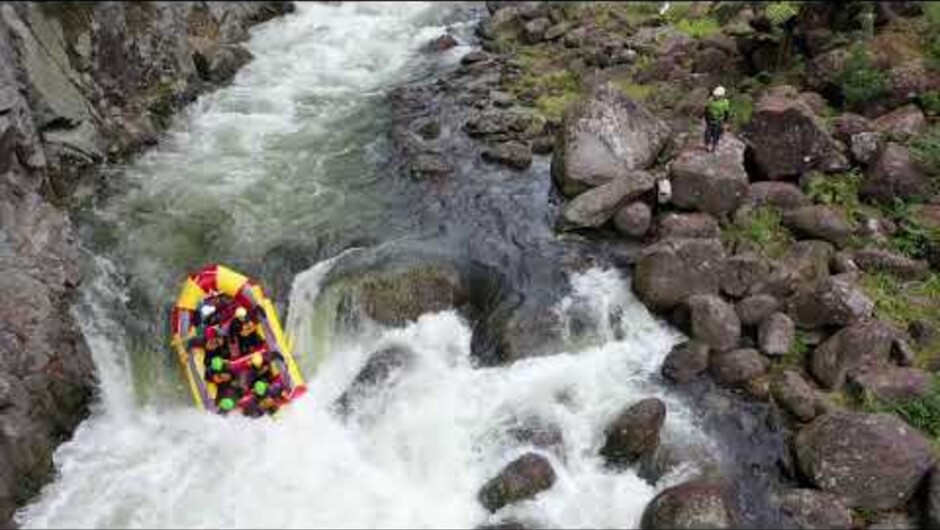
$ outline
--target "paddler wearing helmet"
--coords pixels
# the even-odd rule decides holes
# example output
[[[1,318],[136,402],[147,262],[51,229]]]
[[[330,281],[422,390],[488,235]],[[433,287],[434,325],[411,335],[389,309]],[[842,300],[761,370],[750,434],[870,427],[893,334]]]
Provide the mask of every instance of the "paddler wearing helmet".
[[[725,122],[730,118],[730,102],[725,96],[725,88],[722,86],[716,86],[712,92],[712,96],[706,106],[705,111],[705,133],[704,142],[706,149],[710,152],[714,152],[718,146],[724,127]]]
[[[230,335],[231,339],[237,341],[238,347],[240,352],[247,353],[253,352],[265,344],[259,332],[258,325],[255,321],[254,315],[251,315],[246,308],[239,306],[235,311],[234,316],[230,325]]]

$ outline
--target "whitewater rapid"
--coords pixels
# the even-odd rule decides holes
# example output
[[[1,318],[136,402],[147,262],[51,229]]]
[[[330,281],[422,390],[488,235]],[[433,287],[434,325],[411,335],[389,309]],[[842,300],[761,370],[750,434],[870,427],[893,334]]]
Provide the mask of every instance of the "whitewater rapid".
[[[507,367],[475,368],[470,353],[471,327],[454,312],[429,313],[407,326],[336,341],[308,378],[309,394],[286,409],[278,421],[224,418],[202,413],[185,403],[141,402],[134,397],[128,339],[118,316],[130,290],[109,260],[99,256],[76,313],[92,349],[101,382],[94,413],[55,454],[57,478],[14,517],[23,528],[197,527],[466,528],[512,516],[549,527],[637,527],[644,506],[657,492],[697,470],[682,466],[652,487],[633,473],[606,470],[597,454],[606,424],[624,407],[640,399],[658,396],[668,405],[662,443],[720,454],[686,405],[659,382],[658,369],[667,351],[683,337],[654,318],[631,294],[629,280],[614,270],[593,269],[571,276],[572,293],[550,310],[597,324],[592,340],[563,354],[522,360]],[[354,105],[407,75],[421,45],[441,32],[439,4],[397,3],[327,5],[299,3],[297,13],[255,29],[249,46],[257,58],[238,74],[233,85],[201,99],[177,123],[165,143],[126,170],[137,187],[97,214],[117,221],[128,207],[167,193],[178,199],[168,211],[183,218],[199,208],[183,199],[192,193],[206,201],[239,201],[245,208],[233,220],[242,229],[228,235],[232,249],[253,252],[261,229],[284,233],[305,228],[302,199],[330,192],[317,167],[335,154],[325,138],[344,118],[343,104]],[[551,490],[490,516],[475,498],[480,487],[514,457],[536,448],[520,444],[505,433],[514,421],[532,417],[559,427],[564,439],[560,452],[543,451],[559,477]],[[177,283],[183,271],[179,255],[156,243],[177,229],[171,222],[154,220],[122,223],[128,237],[117,252],[130,277],[139,278],[154,297],[168,295],[167,278]],[[377,389],[345,423],[329,410],[372,352],[389,345],[403,345],[416,353],[416,361],[394,386]],[[327,260],[295,278],[285,321],[301,352],[313,349],[312,320],[319,284],[333,263]],[[457,61],[467,46],[451,50],[443,61]],[[308,170],[301,185],[294,173],[305,163]]]

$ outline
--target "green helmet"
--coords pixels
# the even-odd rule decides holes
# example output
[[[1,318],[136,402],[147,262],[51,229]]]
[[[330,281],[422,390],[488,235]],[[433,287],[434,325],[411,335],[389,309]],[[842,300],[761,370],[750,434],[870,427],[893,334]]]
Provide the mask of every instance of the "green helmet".
[[[218,356],[214,356],[211,360],[211,368],[215,371],[221,371],[224,366],[224,362],[222,358]]]
[[[230,411],[235,407],[235,403],[233,399],[227,397],[220,400],[219,404],[219,408],[225,411]]]
[[[263,396],[267,393],[268,385],[265,381],[258,381],[254,383],[253,389],[255,394],[259,396]]]

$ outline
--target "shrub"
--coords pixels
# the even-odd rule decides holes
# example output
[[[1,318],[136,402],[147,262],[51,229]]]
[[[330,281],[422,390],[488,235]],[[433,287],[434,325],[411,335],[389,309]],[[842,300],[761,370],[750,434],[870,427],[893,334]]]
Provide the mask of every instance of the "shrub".
[[[831,206],[838,206],[844,209],[851,219],[861,206],[858,193],[863,176],[853,172],[834,175],[826,176],[820,175],[810,180],[807,189],[807,195],[816,202]]]
[[[753,100],[749,95],[741,94],[736,94],[729,99],[731,118],[735,126],[740,129],[747,125],[750,121],[753,113]]]
[[[693,38],[698,39],[710,36],[719,32],[722,28],[717,21],[710,17],[701,17],[703,18],[692,19],[682,18],[675,24],[675,28],[679,31],[688,35]]]
[[[846,103],[850,107],[856,107],[885,95],[889,87],[889,81],[886,73],[874,67],[869,51],[863,46],[855,46],[851,50],[844,66],[837,76],[837,80]]]
[[[914,158],[923,168],[929,174],[935,176],[940,176],[940,125],[935,125],[925,133],[919,136],[911,142],[911,152]]]
[[[775,209],[767,207],[760,207],[747,215],[739,217],[732,225],[723,231],[723,237],[727,243],[748,243],[754,246],[759,253],[770,258],[779,258],[786,252],[791,240],[789,232],[782,224],[779,212]]]
[[[940,90],[932,90],[919,95],[918,100],[921,107],[926,114],[930,116],[940,116]]]

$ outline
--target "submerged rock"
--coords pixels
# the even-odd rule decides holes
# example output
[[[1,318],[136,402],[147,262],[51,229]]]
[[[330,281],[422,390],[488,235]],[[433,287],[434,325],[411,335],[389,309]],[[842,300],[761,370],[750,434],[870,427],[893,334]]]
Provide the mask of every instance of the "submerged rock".
[[[539,493],[550,488],[556,480],[555,472],[547,459],[535,453],[527,453],[508,464],[501,472],[486,483],[479,492],[478,499],[483,506],[490,512],[494,512],[509,504],[534,497]]]
[[[532,152],[527,144],[517,141],[509,141],[496,144],[483,150],[482,153],[482,158],[489,162],[499,163],[519,170],[527,168],[532,163]]]
[[[666,379],[679,383],[685,383],[707,369],[708,365],[709,351],[708,345],[694,340],[687,342],[681,343],[673,347],[664,360],[661,372]]]
[[[380,386],[387,387],[394,384],[402,372],[408,368],[414,361],[414,353],[407,348],[396,346],[392,346],[378,351],[372,354],[344,392],[334,403],[335,410],[342,416],[347,416],[369,392]]]

